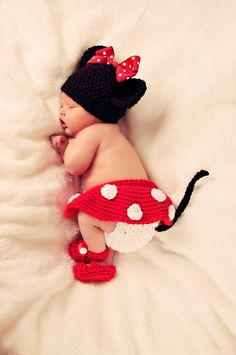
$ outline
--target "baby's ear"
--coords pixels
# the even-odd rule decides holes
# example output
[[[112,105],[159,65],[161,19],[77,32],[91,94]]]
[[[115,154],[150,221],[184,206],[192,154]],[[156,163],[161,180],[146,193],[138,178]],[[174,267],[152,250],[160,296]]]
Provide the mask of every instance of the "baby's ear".
[[[85,52],[84,52],[81,58],[78,63],[77,63],[75,67],[75,71],[79,71],[77,70],[85,66],[88,61],[95,55],[96,51],[106,47],[102,45],[99,45],[88,48]]]
[[[144,81],[140,79],[134,79],[129,79],[119,83],[112,97],[111,98],[111,103],[115,104],[116,105],[125,109],[130,108],[136,104],[139,101],[146,91],[147,87],[145,81]]]

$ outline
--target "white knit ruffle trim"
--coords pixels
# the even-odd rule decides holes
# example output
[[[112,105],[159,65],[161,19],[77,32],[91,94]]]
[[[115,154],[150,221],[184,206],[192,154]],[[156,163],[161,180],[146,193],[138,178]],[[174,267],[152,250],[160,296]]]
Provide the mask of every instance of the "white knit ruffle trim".
[[[130,224],[121,222],[117,222],[115,229],[109,233],[105,232],[105,236],[106,244],[114,250],[121,252],[127,253],[135,251],[143,247],[152,239],[155,234],[155,229],[159,224],[159,222],[148,224]]]

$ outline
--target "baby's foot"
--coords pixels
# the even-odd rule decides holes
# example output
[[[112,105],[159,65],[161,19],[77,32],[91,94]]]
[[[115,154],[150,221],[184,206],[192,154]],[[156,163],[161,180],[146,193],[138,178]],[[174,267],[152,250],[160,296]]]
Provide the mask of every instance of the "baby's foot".
[[[89,250],[88,251],[88,246],[85,242],[85,241],[81,239],[82,240],[77,240],[71,243],[68,248],[69,254],[74,260],[83,262],[96,261],[102,261],[107,259],[109,255],[110,249],[111,248],[106,247],[106,249],[102,252],[96,253]]]
[[[74,277],[79,281],[88,283],[91,282],[101,282],[110,281],[116,274],[116,267],[113,265],[104,265],[99,263],[95,261],[92,261],[88,264],[81,262],[74,265],[73,268]]]
[[[54,149],[60,154],[62,154],[64,153],[67,146],[69,142],[69,140],[65,137],[67,136],[61,135],[52,135],[50,138],[50,140]]]

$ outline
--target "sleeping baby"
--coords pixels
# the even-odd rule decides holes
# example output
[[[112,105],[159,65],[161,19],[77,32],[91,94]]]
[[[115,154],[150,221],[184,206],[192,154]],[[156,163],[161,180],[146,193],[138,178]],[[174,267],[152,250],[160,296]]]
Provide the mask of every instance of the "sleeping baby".
[[[199,172],[190,183],[184,197],[176,211],[170,198],[158,188],[154,182],[150,181],[137,153],[121,131],[117,123],[127,110],[137,103],[147,90],[144,80],[131,78],[137,74],[140,62],[140,57],[135,55],[120,63],[114,62],[114,52],[112,47],[94,46],[85,51],[74,72],[61,87],[61,98],[60,121],[65,134],[52,136],[51,141],[53,146],[60,155],[68,172],[74,176],[81,176],[81,183],[82,193],[77,193],[70,198],[64,211],[64,215],[69,218],[77,218],[82,239],[73,241],[69,246],[69,254],[77,262],[73,267],[74,278],[82,282],[98,282],[111,280],[116,275],[116,268],[113,264],[113,250],[128,253],[143,247],[150,241],[157,231],[166,229],[173,225],[188,203],[195,182],[201,177],[209,173],[203,171]]]

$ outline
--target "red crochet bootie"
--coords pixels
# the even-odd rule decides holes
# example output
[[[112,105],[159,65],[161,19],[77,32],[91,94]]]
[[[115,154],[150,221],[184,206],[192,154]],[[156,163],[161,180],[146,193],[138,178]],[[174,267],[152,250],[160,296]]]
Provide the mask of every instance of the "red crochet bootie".
[[[68,252],[69,250],[69,255],[76,261],[81,262],[100,261],[106,260],[109,254],[110,248],[106,247],[106,248],[103,252],[97,253],[88,250],[88,247],[84,240],[78,240],[80,241],[75,241],[70,244],[69,247]]]
[[[73,266],[73,272],[76,279],[82,282],[87,282],[85,283],[94,282],[100,282],[109,281],[115,276],[116,272],[116,268],[114,265],[106,264],[101,264],[95,261],[91,261],[89,264],[83,263],[78,263]]]

